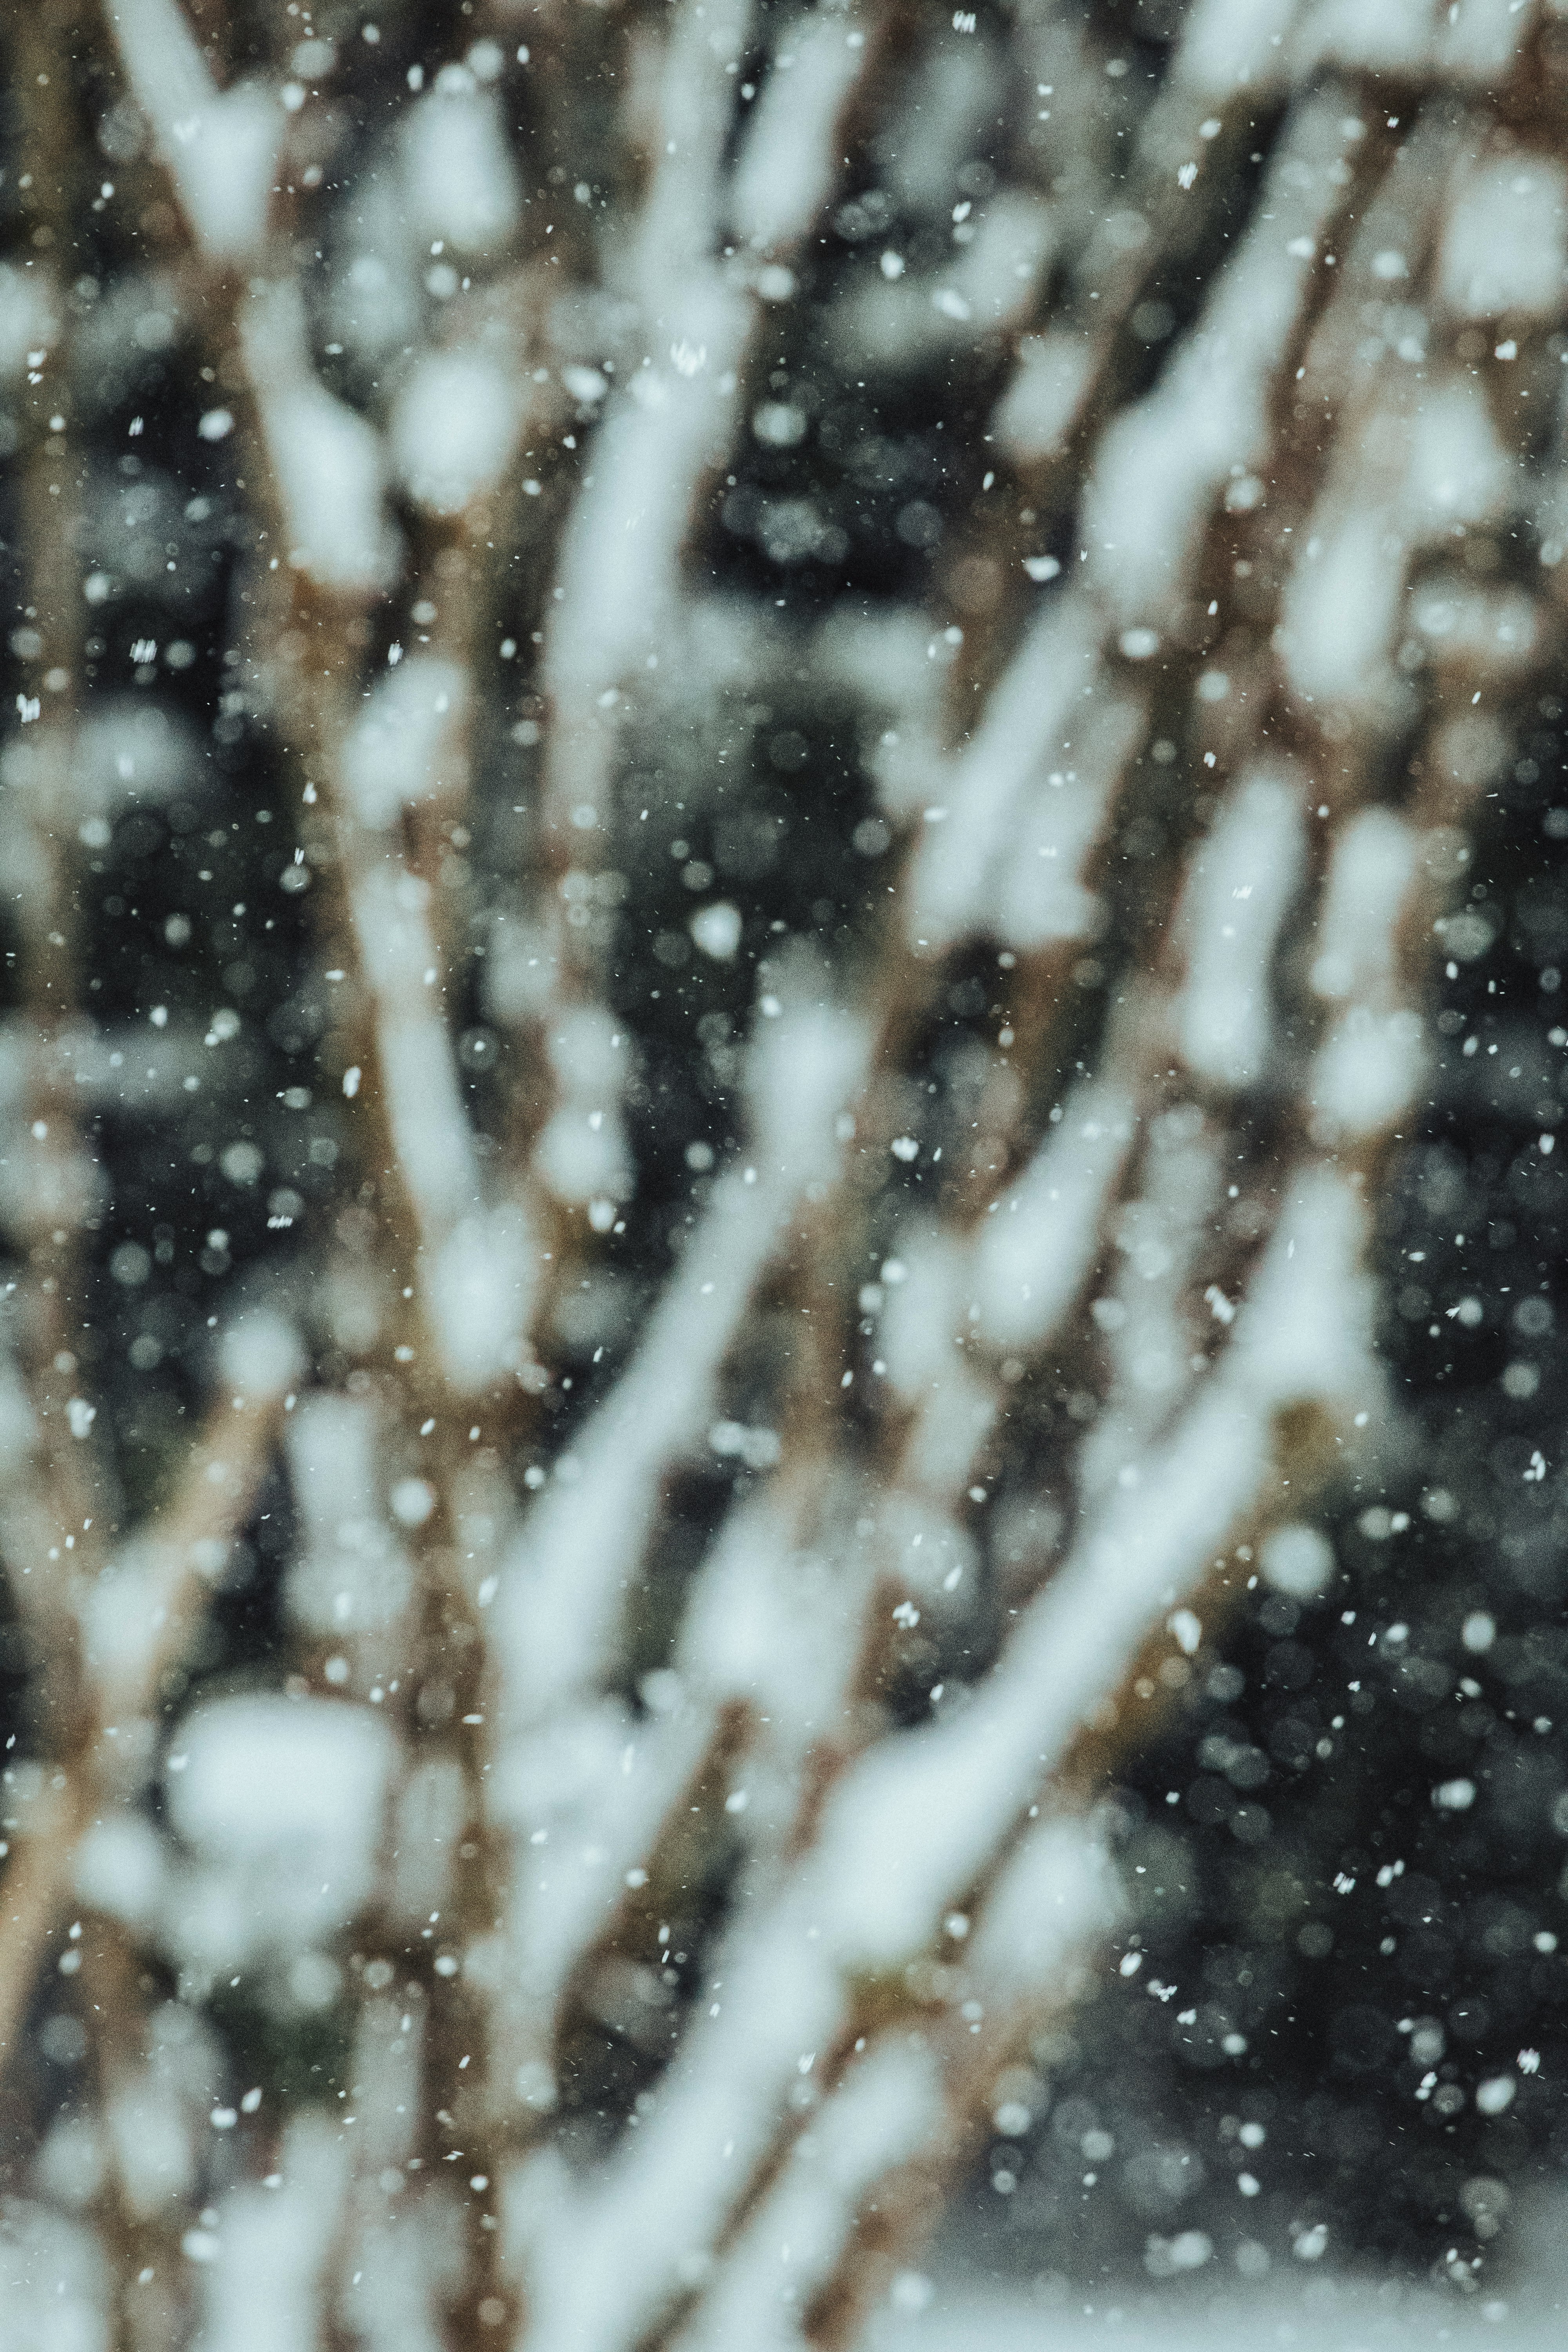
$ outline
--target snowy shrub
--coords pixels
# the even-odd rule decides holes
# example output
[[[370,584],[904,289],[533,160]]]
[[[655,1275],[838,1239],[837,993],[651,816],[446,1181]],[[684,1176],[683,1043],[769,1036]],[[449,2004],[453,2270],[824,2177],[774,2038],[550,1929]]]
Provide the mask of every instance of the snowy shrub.
[[[1562,665],[1568,316],[1560,26],[1515,0],[1073,0],[920,9],[891,0],[475,0],[459,10],[126,1],[10,12],[0,221],[0,528],[9,602],[0,712],[0,2040],[7,2116],[0,2338],[26,2348],[621,2352],[1069,2343],[1113,2315],[1131,2343],[1484,2325],[1531,2331],[1530,2198],[1563,2162],[1568,1553],[1560,1469],[1568,859]]]

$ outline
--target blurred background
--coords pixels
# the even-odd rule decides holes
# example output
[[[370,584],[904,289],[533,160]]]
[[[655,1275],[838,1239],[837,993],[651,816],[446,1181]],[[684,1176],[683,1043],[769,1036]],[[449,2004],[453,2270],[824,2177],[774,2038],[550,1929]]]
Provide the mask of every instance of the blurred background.
[[[20,2352],[949,2349],[1556,2339],[1568,1980],[1568,1638],[1561,1288],[1568,821],[1563,737],[1568,28],[1548,0],[918,0],[30,1],[0,19],[0,2335]]]

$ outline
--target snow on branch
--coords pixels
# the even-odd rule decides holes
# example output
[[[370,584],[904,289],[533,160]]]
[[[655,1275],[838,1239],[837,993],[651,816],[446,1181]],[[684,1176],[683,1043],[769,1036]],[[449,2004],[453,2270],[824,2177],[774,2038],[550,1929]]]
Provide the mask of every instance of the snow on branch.
[[[524,1524],[493,1612],[503,1722],[522,1729],[587,1687],[609,1666],[626,1588],[652,1522],[661,1480],[681,1450],[698,1440],[712,1417],[714,1381],[763,1269],[784,1240],[787,1221],[806,1189],[832,1171],[839,1148],[834,1130],[840,1109],[858,1091],[867,1043],[861,1024],[830,1006],[805,1004],[786,1009],[763,1027],[751,1070],[754,1136],[747,1159],[719,1180],[633,1360],[573,1449],[569,1476],[560,1474]]]
[[[1268,394],[1315,278],[1314,265],[1344,201],[1344,158],[1353,150],[1342,100],[1331,96],[1293,112],[1253,226],[1222,273],[1195,329],[1152,394],[1117,420],[1107,432],[1085,492],[1083,531],[1090,576],[1122,626],[1134,622],[1159,629],[1184,590],[1206,510],[1226,484],[1265,466],[1270,436]]]
[[[195,238],[206,257],[237,263],[253,256],[263,241],[286,117],[278,98],[255,83],[242,83],[220,93],[178,0],[114,0],[108,14],[132,91],[153,125]]]
[[[241,318],[241,339],[287,533],[286,560],[329,593],[356,600],[389,584],[396,568],[396,543],[384,506],[384,461],[379,437],[368,422],[319,383],[310,359],[302,299],[298,287],[289,281],[258,281]]]

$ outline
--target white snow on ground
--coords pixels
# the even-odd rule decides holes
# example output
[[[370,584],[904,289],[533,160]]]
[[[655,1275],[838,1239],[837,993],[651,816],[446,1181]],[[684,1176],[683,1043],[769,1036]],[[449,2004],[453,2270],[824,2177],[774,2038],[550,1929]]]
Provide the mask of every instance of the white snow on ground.
[[[1399,2282],[1353,2277],[1288,2277],[1270,2292],[1226,2288],[1180,2299],[1129,2294],[1083,2296],[1051,2306],[957,2279],[935,2282],[911,2272],[900,2279],[866,2338],[866,2352],[1258,2352],[1287,2344],[1292,2352],[1424,2352],[1436,2341],[1451,2352],[1493,2352],[1504,2342],[1511,2352],[1555,2352],[1568,2301],[1542,2291],[1478,2296],[1468,2304]]]

